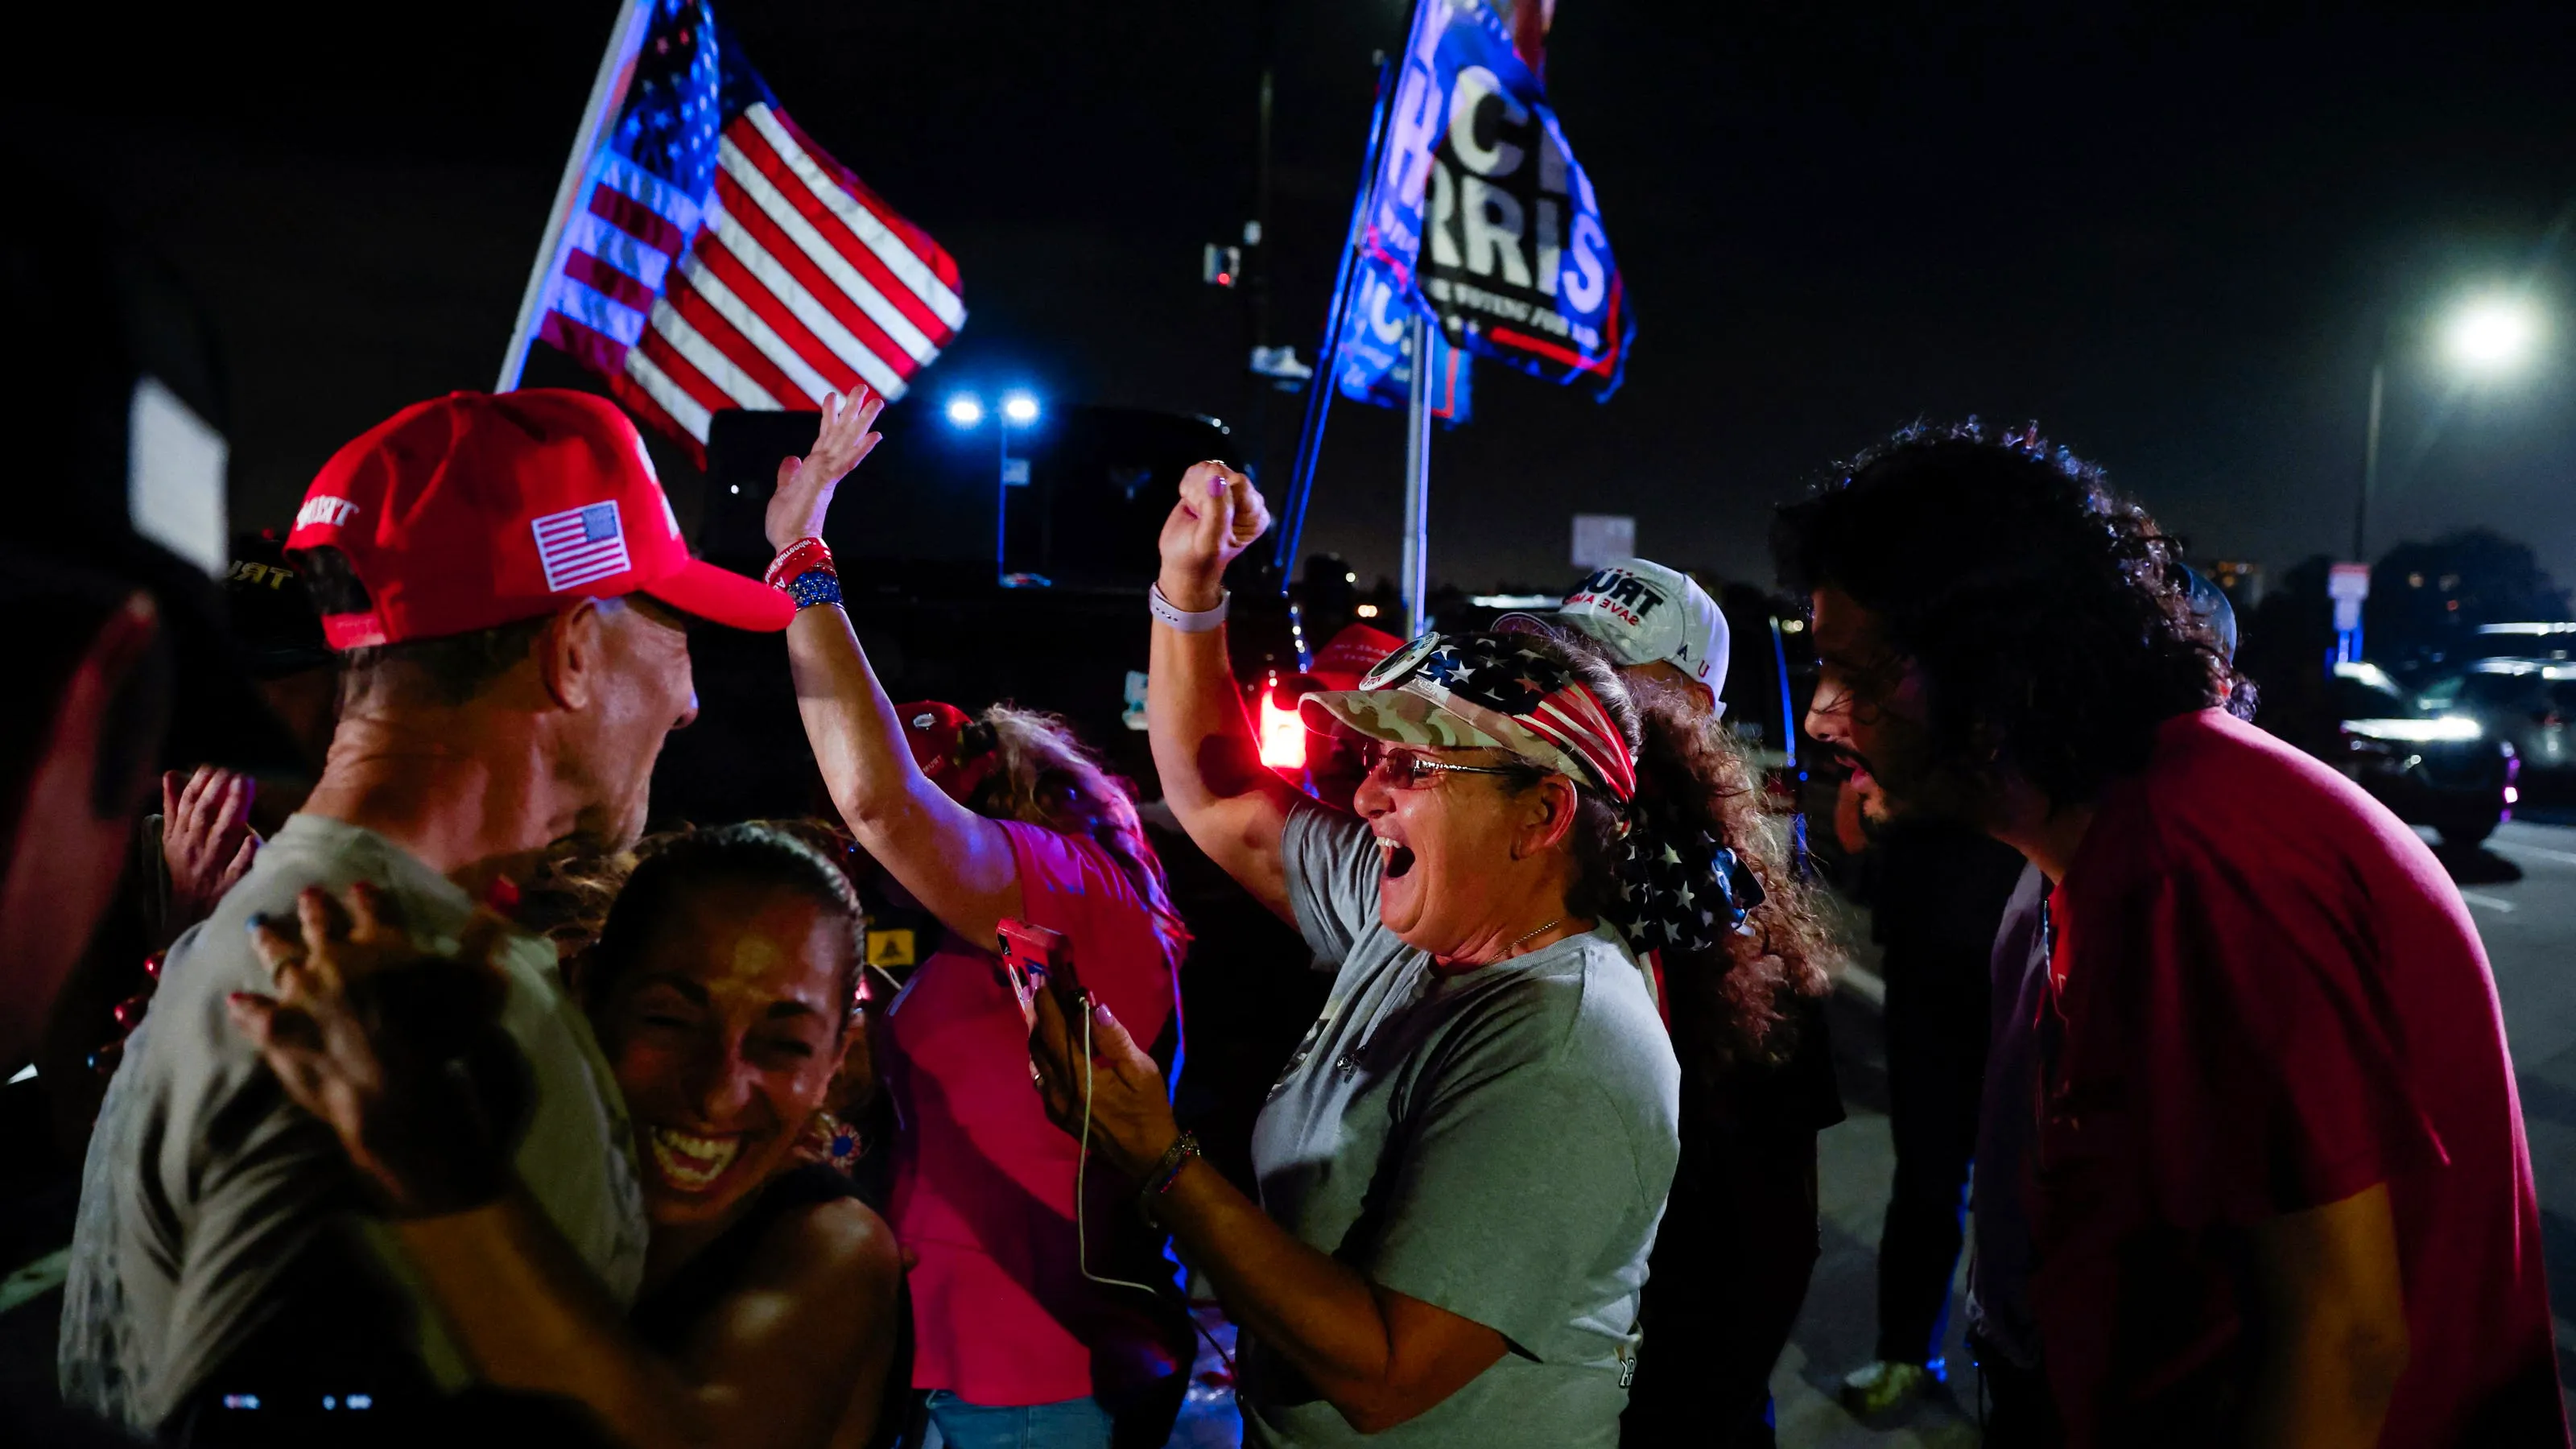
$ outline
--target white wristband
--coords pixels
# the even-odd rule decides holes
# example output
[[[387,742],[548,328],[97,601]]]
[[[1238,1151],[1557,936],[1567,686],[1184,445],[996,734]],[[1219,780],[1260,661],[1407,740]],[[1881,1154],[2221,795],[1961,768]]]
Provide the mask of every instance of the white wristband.
[[[1194,612],[1182,610],[1165,597],[1156,583],[1149,587],[1149,607],[1154,618],[1178,632],[1187,633],[1209,632],[1221,627],[1227,618],[1230,602],[1230,592],[1221,591],[1220,602],[1210,610]]]

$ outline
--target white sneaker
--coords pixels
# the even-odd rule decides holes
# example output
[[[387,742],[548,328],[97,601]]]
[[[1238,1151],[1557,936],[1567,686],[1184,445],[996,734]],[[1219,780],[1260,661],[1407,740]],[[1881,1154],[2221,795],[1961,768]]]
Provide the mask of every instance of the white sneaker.
[[[1925,1365],[1883,1360],[1870,1363],[1844,1376],[1841,1400],[1854,1415],[1868,1418],[1884,1414],[1927,1392],[1938,1379]]]

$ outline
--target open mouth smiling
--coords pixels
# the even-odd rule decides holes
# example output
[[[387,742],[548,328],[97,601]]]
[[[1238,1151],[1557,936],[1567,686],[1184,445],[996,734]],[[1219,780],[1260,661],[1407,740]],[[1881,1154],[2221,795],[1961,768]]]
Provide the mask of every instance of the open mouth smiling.
[[[743,1133],[702,1136],[653,1125],[646,1134],[648,1146],[659,1176],[674,1189],[688,1193],[703,1192],[720,1179],[737,1159],[744,1142]]]
[[[1379,836],[1376,841],[1381,854],[1382,871],[1385,879],[1400,879],[1413,867],[1416,858],[1414,852],[1406,845],[1387,837]]]

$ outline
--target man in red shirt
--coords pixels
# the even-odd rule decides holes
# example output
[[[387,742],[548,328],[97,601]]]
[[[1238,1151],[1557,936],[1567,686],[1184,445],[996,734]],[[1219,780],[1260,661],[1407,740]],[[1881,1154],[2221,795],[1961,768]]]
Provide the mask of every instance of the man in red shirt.
[[[2456,891],[2414,833],[2339,775],[2219,710],[2236,680],[2190,600],[2175,548],[2143,511],[2110,493],[2097,470],[2027,431],[1990,438],[1973,425],[1911,430],[1861,458],[1814,498],[1783,509],[1774,543],[1785,573],[1812,597],[1821,670],[1807,731],[1877,783],[1882,810],[1962,819],[2017,847],[2050,878],[2051,981],[2040,1007],[2041,1068],[2025,1197],[2034,1224],[2039,1358],[2074,1445],[2565,1445],[2536,1202],[2499,1009],[2484,954]]]

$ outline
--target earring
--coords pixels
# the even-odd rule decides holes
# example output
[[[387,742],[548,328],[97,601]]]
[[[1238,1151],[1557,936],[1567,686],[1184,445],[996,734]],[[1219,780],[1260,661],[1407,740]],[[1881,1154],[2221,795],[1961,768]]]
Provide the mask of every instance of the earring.
[[[847,1176],[854,1172],[863,1144],[855,1128],[841,1121],[828,1111],[819,1109],[810,1120],[798,1143],[797,1153],[806,1160],[830,1166]]]

